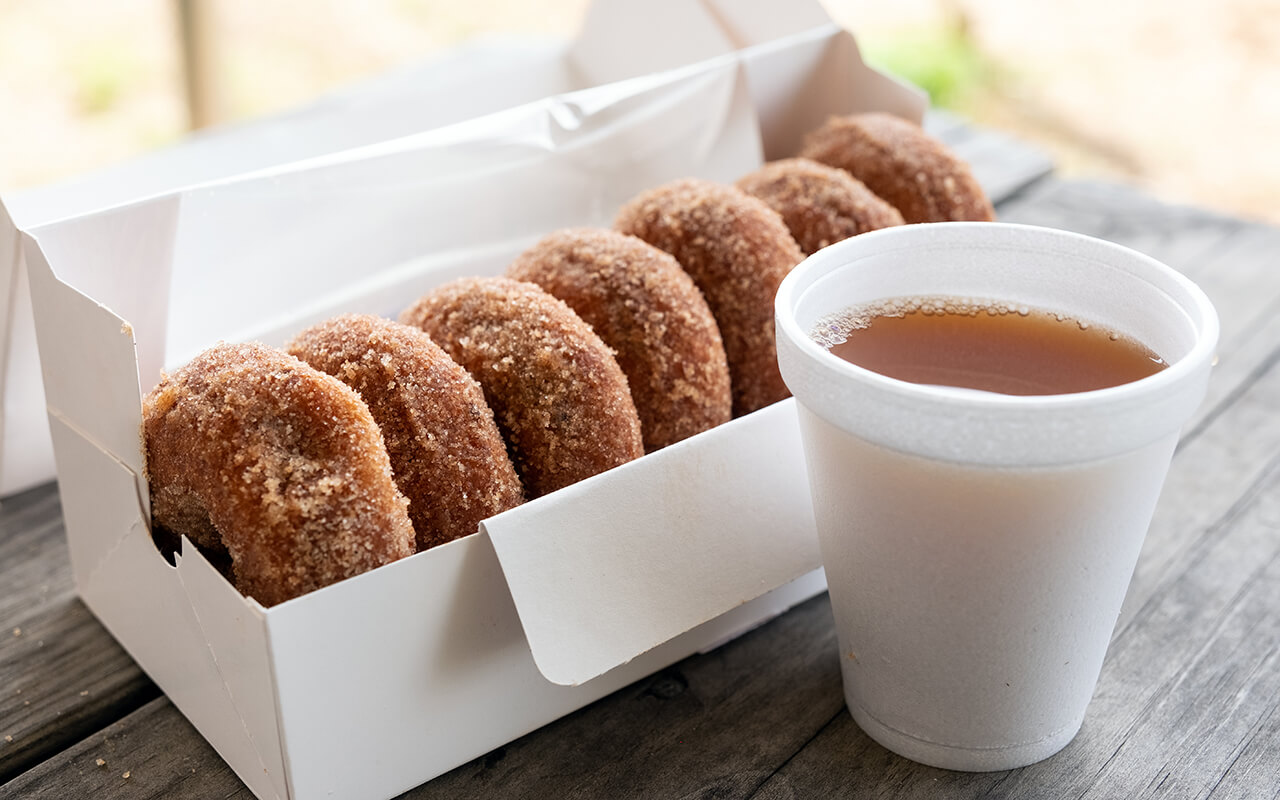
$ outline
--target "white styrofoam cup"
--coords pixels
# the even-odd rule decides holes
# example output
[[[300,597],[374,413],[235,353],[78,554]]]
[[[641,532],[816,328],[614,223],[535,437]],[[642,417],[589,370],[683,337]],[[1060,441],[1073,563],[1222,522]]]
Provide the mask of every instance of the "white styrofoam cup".
[[[999,223],[944,223],[896,227],[861,235],[816,252],[782,283],[776,301],[778,356],[784,379],[798,401],[802,434],[822,552],[836,621],[846,702],[859,727],[887,748],[916,761],[949,769],[976,771],[1010,769],[1051,756],[1072,740],[1082,722],[1182,425],[1203,399],[1218,335],[1218,317],[1206,296],[1188,279],[1149,257],[1111,243],[1057,230]],[[923,295],[990,299],[1063,313],[1139,339],[1170,364],[1152,377],[1100,390],[1063,395],[1011,396],[915,384],[891,379],[833,356],[809,337],[820,318],[886,298]]]

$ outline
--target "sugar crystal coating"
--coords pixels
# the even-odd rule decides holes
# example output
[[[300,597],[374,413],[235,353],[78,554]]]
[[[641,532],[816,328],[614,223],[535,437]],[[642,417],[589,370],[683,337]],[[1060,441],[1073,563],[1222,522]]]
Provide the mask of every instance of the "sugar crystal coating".
[[[537,284],[569,305],[615,351],[617,362],[626,375],[640,419],[646,452],[655,450],[729,420],[732,411],[729,372],[720,332],[701,292],[672,256],[632,236],[601,229],[573,229],[554,232],[517,258],[507,271],[508,277]]]
[[[614,228],[635,236],[673,255],[702,291],[721,332],[731,375],[734,416],[745,414],[790,396],[777,366],[774,332],[774,298],[781,281],[804,256],[779,215],[761,201],[734,187],[686,178],[640,194],[620,210]]]
[[[994,209],[967,165],[939,141],[908,120],[884,112],[870,112],[830,118],[826,124],[808,135],[800,155],[848,171],[877,195],[898,209],[907,223],[947,221],[989,221],[994,219]]]
[[[794,158],[772,162],[742,178],[736,184],[739,188],[763,201],[779,214],[804,253],[809,255],[831,244],[871,230],[904,224],[900,212],[847,172],[808,159]]]
[[[419,551],[476,532],[480,521],[523,502],[523,491],[479,384],[421,330],[375,316],[347,314],[326,321],[301,332],[288,346],[289,353],[351,386],[364,400],[382,432],[398,487],[409,501],[409,515],[416,532]]]
[[[570,307],[533,284],[504,278],[462,278],[429,292],[401,315],[401,322],[421,328],[478,381],[506,441],[514,464],[531,498],[543,495],[644,455],[639,418],[625,377],[608,347]]]
[[[381,433],[361,398],[343,383],[278,350],[252,343],[216,345],[161,381],[144,399],[143,422],[153,526],[225,549],[230,557],[232,582],[243,593],[268,607],[414,553],[414,536],[405,499],[395,485]]]

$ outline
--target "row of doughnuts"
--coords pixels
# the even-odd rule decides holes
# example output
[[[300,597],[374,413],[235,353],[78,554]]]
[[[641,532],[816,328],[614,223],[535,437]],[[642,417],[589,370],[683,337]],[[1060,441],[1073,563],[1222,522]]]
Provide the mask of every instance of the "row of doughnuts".
[[[163,379],[144,400],[144,426],[154,531],[159,542],[185,534],[223,568],[240,591],[269,606],[470,532],[487,517],[786,397],[774,354],[772,300],[780,281],[806,253],[864,230],[916,220],[919,208],[963,218],[991,209],[964,165],[908,122],[869,118],[834,120],[807,139],[805,154],[841,164],[839,169],[802,158],[773,163],[730,187],[702,181],[678,181],[642,194],[621,209],[613,229],[556,231],[513,261],[505,277],[461,279],[434,290],[405,310],[398,321],[347,314],[303,331],[282,351],[257,344],[217,345]],[[896,183],[854,178],[867,151],[916,176]],[[912,189],[931,194],[929,201],[907,201],[892,193]],[[853,124],[859,137],[880,136],[881,144],[849,141]]]

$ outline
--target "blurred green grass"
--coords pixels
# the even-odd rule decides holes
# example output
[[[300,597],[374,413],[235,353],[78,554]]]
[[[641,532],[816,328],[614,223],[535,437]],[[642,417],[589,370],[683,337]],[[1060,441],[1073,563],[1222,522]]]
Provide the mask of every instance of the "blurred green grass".
[[[80,110],[87,114],[102,114],[113,109],[126,91],[136,86],[144,71],[143,65],[133,50],[123,43],[111,42],[99,42],[70,54],[68,68],[73,81],[75,102]]]
[[[983,51],[960,24],[939,24],[930,26],[905,28],[872,38],[863,45],[863,56],[869,64],[915,84],[927,92],[933,105],[973,116],[979,111],[983,100],[1002,90],[1014,77],[1011,70]]]

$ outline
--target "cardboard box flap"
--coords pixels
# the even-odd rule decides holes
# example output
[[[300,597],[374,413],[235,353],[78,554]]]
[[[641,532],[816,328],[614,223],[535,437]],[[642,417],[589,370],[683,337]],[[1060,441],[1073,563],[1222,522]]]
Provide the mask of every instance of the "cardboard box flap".
[[[920,90],[908,87],[866,65],[852,34],[833,26],[797,33],[789,38],[755,46],[743,55],[747,79],[760,118],[765,161],[794,156],[800,151],[805,134],[824,124],[831,115],[856,113],[874,110],[886,111],[920,123],[927,107],[927,97]]]
[[[206,643],[208,657],[220,686],[207,686],[199,696],[175,698],[180,707],[189,702],[220,705],[220,715],[238,720],[238,724],[224,725],[205,735],[230,764],[254,764],[256,769],[240,769],[237,773],[259,797],[291,797],[278,709],[265,612],[261,606],[242,597],[184,536],[176,570],[198,632]],[[182,709],[190,717],[198,716],[186,708]]]
[[[140,476],[144,470],[140,433],[140,371],[151,386],[158,380],[161,360],[135,351],[135,331],[147,340],[164,340],[168,287],[179,201],[172,197],[126,207],[24,235],[24,250],[33,296],[44,293],[37,330],[46,400],[50,414],[62,418]],[[132,428],[119,424],[121,419],[138,420]]]
[[[589,6],[580,31],[568,52],[569,61],[583,84],[598,84],[670,69],[833,24],[816,0],[653,0],[641,4],[632,0],[596,0]]]
[[[602,674],[696,626],[815,569],[820,561],[793,401],[787,400],[482,522],[495,549],[539,671],[554,683],[575,686]],[[763,484],[772,487],[769,494],[742,497],[741,486]]]

